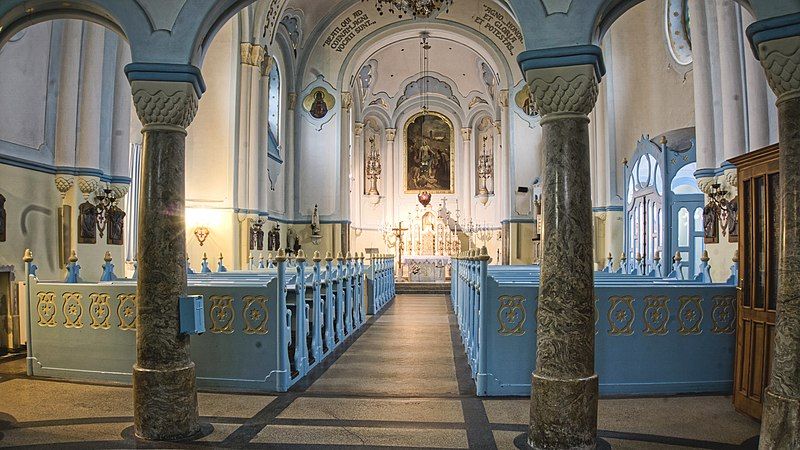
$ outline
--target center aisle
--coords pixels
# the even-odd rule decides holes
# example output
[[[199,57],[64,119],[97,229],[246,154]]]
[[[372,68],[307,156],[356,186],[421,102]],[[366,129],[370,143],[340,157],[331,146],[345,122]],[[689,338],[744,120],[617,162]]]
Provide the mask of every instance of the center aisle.
[[[413,397],[418,396],[451,396],[460,394],[454,356],[447,297],[439,295],[400,295],[340,357],[324,374],[308,388],[308,393],[333,392],[340,394]]]

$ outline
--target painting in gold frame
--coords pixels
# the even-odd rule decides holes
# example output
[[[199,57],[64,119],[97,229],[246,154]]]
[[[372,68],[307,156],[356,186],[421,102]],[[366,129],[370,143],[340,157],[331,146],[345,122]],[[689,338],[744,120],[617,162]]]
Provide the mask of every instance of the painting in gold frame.
[[[417,193],[425,191],[433,194],[440,193],[453,194],[455,184],[454,155],[455,142],[453,126],[449,119],[443,115],[431,111],[419,113],[411,117],[406,123],[404,129],[405,148],[404,153],[404,167],[405,193]]]

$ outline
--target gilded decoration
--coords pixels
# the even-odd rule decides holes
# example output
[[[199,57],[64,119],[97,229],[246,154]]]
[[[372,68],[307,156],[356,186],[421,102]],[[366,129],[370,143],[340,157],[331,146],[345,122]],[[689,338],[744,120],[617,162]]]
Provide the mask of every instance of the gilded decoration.
[[[677,316],[680,326],[678,331],[682,335],[696,335],[702,332],[701,328],[703,316],[702,304],[702,298],[698,296],[683,296],[679,298],[679,307]]]
[[[247,334],[267,334],[268,310],[266,303],[267,299],[263,296],[245,296],[243,299],[244,308],[243,309],[243,318],[245,326],[244,331]]]
[[[526,320],[526,313],[524,305],[525,298],[521,296],[509,296],[505,295],[499,297],[498,319],[500,326],[498,333],[502,336],[520,336],[524,335],[526,331],[524,327]]]
[[[55,303],[55,292],[48,292],[46,293],[38,293],[37,309],[38,317],[37,324],[46,327],[56,327],[56,315],[57,309]]]
[[[419,113],[411,117],[406,123],[404,129],[405,142],[404,161],[405,193],[418,193],[425,191],[434,194],[440,193],[454,194],[455,178],[455,138],[453,126],[449,119],[440,114],[428,111]]]
[[[79,293],[63,293],[63,302],[62,311],[65,317],[65,321],[64,324],[66,328],[82,328],[83,324],[82,319],[83,308],[81,304],[82,295]]]
[[[633,334],[633,326],[635,318],[635,312],[633,306],[634,298],[630,296],[613,296],[609,298],[610,307],[607,313],[607,317],[610,327],[609,334],[612,336],[628,336]]]
[[[669,298],[665,296],[647,296],[643,299],[645,303],[644,316],[645,327],[643,331],[645,335],[651,336],[668,334],[669,314],[668,304]]]
[[[232,334],[234,330],[234,318],[233,297],[226,295],[216,295],[210,297],[211,305],[209,312],[209,316],[211,324],[210,331],[214,333]]]
[[[109,321],[111,312],[109,303],[110,297],[108,294],[100,294],[94,293],[89,296],[90,301],[89,312],[91,321],[90,325],[92,329],[109,329],[110,326]]]
[[[712,332],[716,334],[730,334],[735,331],[736,317],[736,313],[735,296],[716,296],[713,298],[712,321],[713,325]]]
[[[118,296],[119,304],[117,309],[117,313],[119,321],[119,328],[122,330],[136,330],[136,294],[121,294]]]

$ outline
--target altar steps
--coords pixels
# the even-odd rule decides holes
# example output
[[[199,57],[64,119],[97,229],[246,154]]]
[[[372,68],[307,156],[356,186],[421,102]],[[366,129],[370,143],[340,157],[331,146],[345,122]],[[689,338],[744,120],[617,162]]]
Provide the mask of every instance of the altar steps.
[[[450,282],[398,282],[396,285],[396,294],[435,294],[439,295],[446,294],[450,294],[451,286]]]

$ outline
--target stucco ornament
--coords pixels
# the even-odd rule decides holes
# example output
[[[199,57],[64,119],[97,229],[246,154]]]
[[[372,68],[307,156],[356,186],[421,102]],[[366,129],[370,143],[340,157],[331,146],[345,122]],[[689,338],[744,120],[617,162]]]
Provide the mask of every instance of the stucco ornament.
[[[548,16],[559,13],[567,14],[571,6],[573,0],[541,0],[542,3]]]
[[[78,177],[78,187],[82,194],[85,201],[88,201],[89,195],[95,192],[98,188],[99,184],[97,178]]]
[[[56,175],[55,180],[54,178],[55,185],[60,194],[62,201],[64,200],[67,193],[72,187],[74,184],[74,177],[70,176],[60,175]]]

